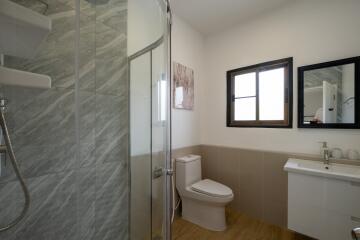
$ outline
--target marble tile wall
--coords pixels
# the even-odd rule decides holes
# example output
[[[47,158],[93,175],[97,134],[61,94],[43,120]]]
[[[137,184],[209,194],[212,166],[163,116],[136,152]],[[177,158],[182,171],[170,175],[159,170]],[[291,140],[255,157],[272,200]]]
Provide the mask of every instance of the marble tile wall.
[[[53,80],[53,89],[45,90],[5,86],[0,86],[0,93],[9,100],[9,109],[7,113],[8,123],[15,151],[23,174],[29,187],[32,200],[30,211],[21,223],[9,231],[0,233],[0,240],[72,240],[90,239],[97,240],[117,240],[128,239],[128,194],[129,190],[128,177],[128,117],[127,44],[127,0],[80,0],[80,26],[79,73],[78,88],[75,88],[75,42],[76,36],[75,19],[76,15],[75,6],[76,0],[47,0],[49,7],[45,14],[51,18],[53,23],[53,30],[41,47],[35,59],[27,60],[6,56],[5,61],[6,66],[51,76]],[[11,165],[7,162],[5,175],[0,177],[0,226],[6,224],[17,216],[23,205],[23,196],[19,185],[14,176]],[[45,9],[43,4],[36,0],[13,0],[13,1],[42,13]],[[79,97],[79,110],[76,114],[76,90]],[[76,125],[77,115],[80,124],[77,132]],[[77,133],[79,132],[80,144],[77,143]]]

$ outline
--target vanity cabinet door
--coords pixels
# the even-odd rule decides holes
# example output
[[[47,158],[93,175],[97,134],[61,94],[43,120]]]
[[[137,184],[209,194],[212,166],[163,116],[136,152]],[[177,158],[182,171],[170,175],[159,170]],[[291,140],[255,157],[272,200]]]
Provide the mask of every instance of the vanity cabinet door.
[[[288,173],[288,228],[292,230],[317,239],[322,239],[322,233],[326,230],[324,225],[323,227],[323,210],[322,208],[325,194],[324,189],[324,179],[313,176],[307,176],[295,173]]]
[[[327,210],[344,214],[355,217],[360,218],[360,184],[351,182],[338,180],[334,179],[326,179],[326,185],[324,186],[326,190],[325,207]]]
[[[314,238],[322,240],[351,240],[351,230],[355,227],[360,227],[360,186],[356,183],[334,179],[330,179],[323,177],[313,176],[294,173],[289,173],[288,178],[288,228],[295,231]]]
[[[353,227],[354,223],[351,217],[351,216],[337,212],[326,210],[328,211],[323,211],[323,226],[325,231],[323,231],[322,236],[318,239],[323,240],[352,240],[351,234],[351,230],[355,227]]]

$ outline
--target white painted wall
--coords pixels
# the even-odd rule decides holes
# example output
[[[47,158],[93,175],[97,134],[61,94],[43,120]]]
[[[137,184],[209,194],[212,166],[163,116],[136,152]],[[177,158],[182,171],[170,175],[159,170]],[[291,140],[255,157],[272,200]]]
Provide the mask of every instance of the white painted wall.
[[[158,98],[157,93],[158,82],[166,71],[165,54],[164,45],[161,45],[152,51],[152,63],[150,60],[150,54],[149,52],[131,61],[130,68],[130,81],[131,133],[131,155],[134,156],[146,154],[164,149],[164,126],[160,124],[156,123]],[[128,3],[128,54],[129,56],[145,48],[159,39],[163,34],[166,28],[164,15],[161,9],[165,7],[162,0],[130,0]],[[150,123],[151,110],[154,117],[152,129],[151,130]],[[154,81],[150,90],[150,81]],[[149,70],[152,66],[152,71]]]
[[[172,54],[173,60],[194,69],[195,75],[195,107],[193,111],[183,110],[172,110],[173,117],[172,140],[173,148],[178,148],[200,144],[200,118],[201,112],[200,101],[201,89],[200,85],[203,78],[203,66],[204,62],[203,53],[204,40],[201,34],[174,15],[172,36],[173,42],[173,49]],[[149,0],[130,0],[128,4],[128,55],[131,55],[147,46],[157,40],[161,35],[164,29],[161,12],[158,7],[161,1]],[[143,153],[146,142],[139,139],[139,145],[132,151],[135,155]],[[143,129],[137,128],[133,130],[132,135],[140,136]]]
[[[307,118],[312,120],[315,116],[316,113],[319,108],[322,108],[323,104],[323,89],[318,87],[319,88],[312,89],[308,89],[304,91],[304,115],[307,116],[311,116],[311,118]]]
[[[204,59],[203,55],[204,51],[204,41],[203,36],[182,20],[175,15],[173,20],[172,43],[172,57],[173,61],[180,63],[194,70],[194,78],[195,98],[194,111],[184,110],[172,109],[172,145],[173,149],[200,144],[200,130],[201,122],[200,117],[202,114],[202,107],[201,96],[207,97],[211,97],[210,95],[206,95],[202,92],[205,84],[204,77]]]
[[[360,130],[317,130],[297,129],[297,66],[306,65],[360,55],[360,1],[356,0],[303,0],[276,10],[265,15],[260,18],[254,19],[225,32],[211,36],[205,40],[204,59],[206,70],[206,75],[203,82],[199,81],[195,87],[203,90],[200,97],[204,100],[200,107],[204,109],[201,125],[201,144],[207,144],[256,149],[314,154],[319,152],[319,146],[318,141],[328,140],[330,147],[354,148],[360,151]],[[294,56],[294,129],[269,129],[257,128],[253,129],[241,128],[226,128],[226,71],[232,69],[291,56]],[[175,60],[182,61],[194,61],[193,64],[202,61],[197,57],[202,54],[193,51],[199,47],[190,40],[194,37],[180,33],[186,29],[181,28],[174,31],[174,38],[180,38],[173,44]],[[184,129],[189,132],[197,126],[192,120],[198,119],[196,111],[192,117],[189,113],[180,113],[174,110],[174,137],[181,136],[180,132]],[[198,102],[195,106],[197,112],[199,107]],[[176,130],[177,125],[184,126]],[[181,140],[176,144],[184,144]],[[200,96],[196,94],[196,99]]]
[[[142,49],[154,42],[161,37],[164,31],[164,25],[162,13],[160,6],[161,0],[129,0],[128,3],[128,54],[129,56]]]
[[[151,153],[151,95],[150,88],[151,76],[150,53],[148,53],[133,60],[130,66],[131,81],[130,82],[130,116],[131,152],[131,156],[143,155]]]

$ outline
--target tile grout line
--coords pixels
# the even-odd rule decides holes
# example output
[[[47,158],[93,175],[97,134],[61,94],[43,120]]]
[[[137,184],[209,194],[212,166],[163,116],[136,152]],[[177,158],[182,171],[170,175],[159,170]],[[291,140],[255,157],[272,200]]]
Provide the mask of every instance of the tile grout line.
[[[76,166],[77,168],[75,177],[76,195],[76,226],[76,233],[77,239],[80,239],[81,234],[80,232],[81,228],[81,224],[79,211],[80,201],[80,184],[79,180],[80,180],[78,167],[80,167],[81,160],[80,149],[80,118],[79,114],[80,109],[79,82],[79,78],[80,74],[79,71],[80,63],[79,65],[80,57],[80,4],[80,0],[75,0],[75,58],[75,124],[76,146],[76,159],[77,163]]]

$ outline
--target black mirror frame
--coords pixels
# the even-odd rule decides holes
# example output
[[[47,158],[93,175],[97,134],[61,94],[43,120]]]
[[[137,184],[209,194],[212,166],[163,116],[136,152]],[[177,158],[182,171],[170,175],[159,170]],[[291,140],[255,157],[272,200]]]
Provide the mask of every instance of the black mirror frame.
[[[352,57],[354,58],[349,58],[333,61],[327,62],[311,65],[303,66],[298,68],[298,128],[314,128],[337,129],[360,129],[360,57]],[[354,88],[355,94],[354,110],[355,112],[355,123],[328,123],[315,125],[309,124],[303,124],[304,114],[304,72],[306,71],[337,66],[340,65],[345,65],[347,64],[355,64],[355,77],[354,82],[355,90]]]

